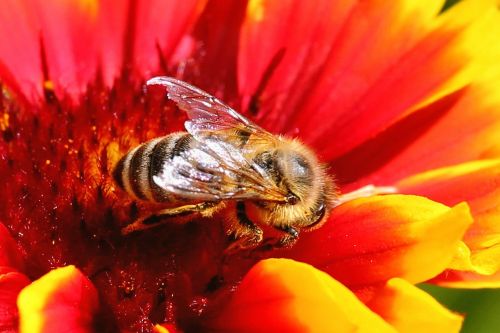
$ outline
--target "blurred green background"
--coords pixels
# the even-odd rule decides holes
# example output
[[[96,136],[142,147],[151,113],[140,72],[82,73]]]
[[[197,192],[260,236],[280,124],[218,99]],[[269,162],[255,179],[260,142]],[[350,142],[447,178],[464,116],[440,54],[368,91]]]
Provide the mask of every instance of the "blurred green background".
[[[467,333],[489,333],[500,332],[500,290],[492,289],[465,290],[461,289],[453,289],[443,288],[426,284],[418,286],[434,296],[441,304],[454,311],[465,315],[465,319],[462,332]]]

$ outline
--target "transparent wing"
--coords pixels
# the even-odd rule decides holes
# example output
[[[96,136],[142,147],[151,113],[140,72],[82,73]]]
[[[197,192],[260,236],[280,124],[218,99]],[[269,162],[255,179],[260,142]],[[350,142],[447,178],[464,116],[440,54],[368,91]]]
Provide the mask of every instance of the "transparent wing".
[[[205,142],[194,141],[189,148],[171,159],[165,161],[161,173],[152,176],[154,183],[169,192],[183,198],[208,201],[216,201],[224,199],[232,199],[236,200],[247,199],[253,199],[282,202],[286,201],[286,195],[269,179],[264,170],[254,163],[249,163],[237,148],[230,144],[214,138],[208,138]]]
[[[250,133],[255,134],[262,138],[273,139],[273,135],[263,129],[238,113],[234,110],[216,98],[198,88],[191,85],[183,81],[169,77],[156,77],[147,81],[147,86],[156,85],[160,85],[166,88],[168,93],[168,97],[176,103],[178,107],[186,112],[189,118],[185,125],[186,130],[196,138],[205,135],[203,132],[244,130]]]
[[[255,155],[255,151],[261,151],[274,146],[278,142],[276,137],[250,121],[216,98],[205,92],[183,81],[168,77],[156,77],[147,81],[147,85],[160,85],[166,88],[168,95],[179,107],[187,113],[189,119],[185,123],[185,128],[196,140],[196,149],[191,149],[180,155],[178,161],[173,162],[179,171],[173,171],[155,181],[158,185],[177,194],[205,200],[234,199],[254,199],[285,202],[288,195],[272,181],[272,176],[267,169],[261,167],[252,159]]]

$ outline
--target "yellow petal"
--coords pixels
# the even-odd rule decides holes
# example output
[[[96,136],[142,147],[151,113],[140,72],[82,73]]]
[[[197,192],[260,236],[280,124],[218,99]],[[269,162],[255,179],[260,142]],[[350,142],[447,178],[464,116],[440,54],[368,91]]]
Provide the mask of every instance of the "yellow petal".
[[[500,160],[483,160],[456,165],[427,172],[410,177],[399,182],[398,187],[401,192],[424,195],[434,200],[450,205],[466,200],[470,206],[475,223],[469,228],[464,238],[464,243],[458,248],[454,259],[449,268],[455,270],[470,272],[485,276],[492,276],[500,270],[500,228],[498,222],[500,215],[500,190],[498,184],[500,184]],[[457,282],[457,277],[471,278],[471,287],[475,287],[480,277],[472,278],[471,274],[459,275],[448,272],[439,278],[444,284],[448,278],[450,282]],[[491,278],[487,278],[488,281],[492,282]]]
[[[463,319],[460,315],[452,313],[440,304],[428,294],[403,279],[395,278],[388,281],[386,285],[377,292],[374,297],[368,304],[369,307],[380,315],[400,332],[417,333],[424,332],[428,333],[455,332],[459,332]]]
[[[466,203],[462,203],[451,208],[423,197],[408,195],[385,195],[353,200],[334,209],[328,222],[321,228],[313,232],[303,234],[297,244],[285,253],[289,257],[312,264],[328,273],[336,279],[353,290],[368,289],[372,286],[378,286],[395,277],[403,278],[413,283],[420,283],[436,276],[448,267],[465,232],[473,221]]]
[[[328,275],[306,264],[287,259],[267,259],[256,264],[247,274],[228,302],[217,315],[208,322],[208,327],[211,331],[236,332],[396,332],[393,328],[365,306],[351,291]]]
[[[481,80],[486,76],[489,76],[494,67],[493,72],[497,73],[500,68],[498,60],[500,56],[500,45],[497,41],[500,34],[500,14],[496,6],[495,1],[489,0],[472,0],[467,1],[461,1],[456,5],[439,17],[438,24],[441,30],[460,31],[456,38],[450,43],[452,45],[448,52],[448,59],[453,59],[460,58],[469,60],[468,64],[464,67],[434,94],[423,102],[413,107],[416,109],[422,106],[438,99],[474,81]]]
[[[46,274],[23,289],[19,295],[17,302],[19,311],[19,329],[20,333],[57,332],[93,332],[92,325],[95,313],[98,307],[98,299],[97,292],[90,281],[74,266],[68,266],[61,268],[55,269]]]
[[[169,330],[165,327],[161,325],[158,324],[154,326],[153,331],[156,333],[169,333]]]

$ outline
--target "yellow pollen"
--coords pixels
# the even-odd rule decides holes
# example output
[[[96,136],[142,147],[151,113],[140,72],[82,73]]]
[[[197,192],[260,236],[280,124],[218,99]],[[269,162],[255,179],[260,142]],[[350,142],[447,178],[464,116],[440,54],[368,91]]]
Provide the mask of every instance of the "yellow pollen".
[[[263,0],[250,0],[247,7],[247,17],[251,19],[258,22],[262,21],[262,20],[264,16],[264,5]]]
[[[115,141],[114,141],[108,144],[106,151],[108,159],[109,162],[110,160],[110,167],[113,167],[115,163],[116,164],[123,154],[120,150],[119,144]]]
[[[3,132],[4,131],[9,127],[9,115],[8,113],[4,113],[0,119],[0,128]]]
[[[44,80],[43,87],[44,89],[50,91],[54,91],[54,85],[52,81],[50,80],[46,80],[45,82]]]
[[[87,14],[90,19],[95,19],[97,16],[99,8],[99,1],[97,0],[77,0],[79,1],[75,1],[75,7],[82,12],[82,13]]]
[[[155,333],[169,333],[169,330],[166,328],[157,324],[153,329]]]

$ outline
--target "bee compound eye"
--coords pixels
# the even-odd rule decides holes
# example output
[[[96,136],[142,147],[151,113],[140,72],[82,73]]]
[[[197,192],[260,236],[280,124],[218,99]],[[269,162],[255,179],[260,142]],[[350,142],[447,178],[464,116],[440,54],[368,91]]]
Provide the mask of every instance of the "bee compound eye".
[[[289,205],[294,205],[298,203],[299,199],[295,194],[291,193],[286,197],[286,203],[291,204]]]

